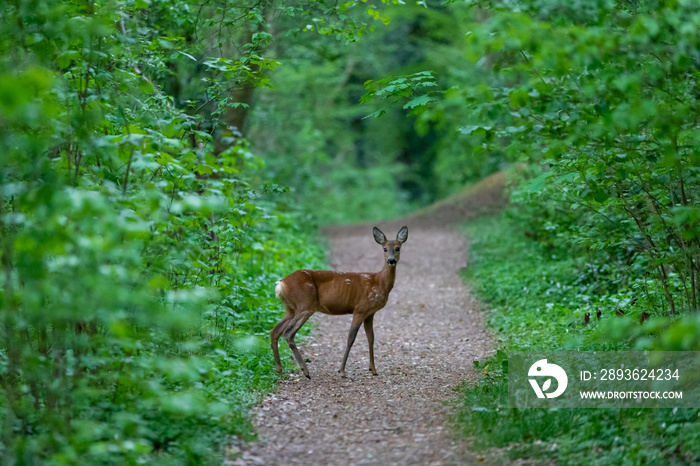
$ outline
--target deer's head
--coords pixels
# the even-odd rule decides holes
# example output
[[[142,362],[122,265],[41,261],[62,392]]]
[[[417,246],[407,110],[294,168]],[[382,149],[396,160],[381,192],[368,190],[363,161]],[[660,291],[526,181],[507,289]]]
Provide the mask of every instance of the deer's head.
[[[408,230],[406,226],[403,226],[399,231],[395,240],[387,240],[383,232],[376,227],[373,228],[373,234],[375,241],[382,246],[384,250],[385,262],[390,266],[396,266],[400,257],[400,250],[403,243],[406,242],[408,235]]]

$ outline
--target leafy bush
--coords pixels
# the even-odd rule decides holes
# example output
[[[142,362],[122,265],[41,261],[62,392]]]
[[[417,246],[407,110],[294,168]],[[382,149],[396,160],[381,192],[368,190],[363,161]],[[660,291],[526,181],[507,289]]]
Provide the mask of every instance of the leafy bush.
[[[632,270],[626,279],[651,301],[661,297],[662,314],[698,309],[698,252],[697,179],[696,103],[693,58],[697,49],[696,36],[688,32],[699,17],[698,5],[692,2],[593,2],[585,7],[586,15],[577,9],[560,7],[558,2],[521,1],[515,8],[508,2],[491,2],[490,19],[476,28],[469,38],[469,52],[475,61],[487,55],[496,76],[491,81],[491,99],[479,102],[480,111],[500,115],[501,121],[486,117],[481,126],[496,147],[506,145],[507,152],[542,166],[544,170],[520,191],[524,199],[549,206],[552,229],[537,232],[545,239],[559,236],[575,247],[589,250],[599,265],[612,261],[625,264]]]
[[[480,3],[484,9],[474,14],[464,53],[480,70],[481,81],[457,89],[474,113],[461,130],[482,143],[483,153],[494,152],[528,164],[514,190],[508,216],[473,229],[475,261],[470,279],[493,308],[488,323],[496,330],[501,348],[496,357],[478,363],[487,375],[476,387],[467,389],[458,422],[480,447],[507,447],[512,457],[542,456],[566,463],[587,464],[694,463],[699,459],[700,418],[698,409],[658,410],[519,410],[507,408],[507,378],[502,364],[510,350],[535,349],[622,350],[698,350],[698,276],[697,163],[695,76],[696,37],[688,33],[699,18],[696,2],[591,2],[525,1]]]
[[[682,341],[687,345],[681,349],[698,350],[697,340],[688,340],[687,336],[697,337],[697,316],[678,318],[658,318],[640,325],[638,303],[632,303],[634,292],[623,288],[614,293],[610,284],[604,286],[606,294],[597,294],[599,287],[595,281],[581,281],[581,275],[590,266],[588,257],[578,255],[576,250],[554,249],[523,234],[520,215],[514,220],[512,207],[503,217],[483,219],[467,228],[467,235],[472,238],[471,261],[466,278],[488,307],[488,324],[494,330],[499,349],[494,357],[474,363],[485,375],[476,385],[465,390],[461,409],[455,417],[458,427],[481,449],[506,448],[510,458],[548,458],[567,464],[617,464],[694,463],[700,459],[700,410],[696,409],[514,409],[508,407],[507,359],[509,350],[615,350],[642,349],[654,342],[653,348],[672,350]],[[593,316],[587,326],[583,317],[588,311]],[[601,321],[597,320],[595,312],[600,308],[602,312]],[[625,315],[619,318],[614,311],[624,309]]]
[[[238,60],[204,60],[206,44],[193,38],[220,25],[206,18],[215,8],[198,5],[200,17],[191,14],[195,5],[188,2],[128,2],[84,3],[19,0],[0,4],[0,386],[0,452],[6,464],[191,463],[218,463],[227,435],[251,436],[246,410],[262,391],[271,389],[275,380],[265,336],[282,309],[273,297],[274,282],[296,268],[322,266],[322,250],[313,234],[315,224],[289,203],[284,189],[265,181],[260,172],[261,162],[230,126],[221,131],[221,116],[241,106],[220,97],[206,117],[188,112],[183,95],[200,97],[227,80],[264,85],[264,74],[247,75],[252,60],[259,70],[271,64],[254,51]],[[166,90],[185,77],[191,60],[199,61],[199,88],[171,96]],[[247,5],[231,5],[221,27],[230,27]],[[262,42],[263,34],[248,44],[253,49]]]
[[[537,240],[553,245],[573,247],[590,257],[591,271],[599,283],[632,288],[660,315],[698,310],[700,295],[700,233],[697,123],[698,115],[695,56],[700,45],[693,31],[700,23],[700,8],[696,2],[626,1],[577,2],[575,6],[555,0],[491,0],[469,7],[454,3],[448,7],[455,19],[444,23],[465,33],[466,43],[444,45],[444,54],[462,53],[450,65],[440,62],[436,72],[422,71],[366,82],[367,98],[398,103],[416,117],[418,128],[434,125],[453,128],[454,136],[447,138],[462,149],[453,153],[445,141],[431,173],[448,185],[480,170],[493,170],[505,161],[528,163],[530,178],[520,185],[515,202],[532,205],[531,212],[521,217]],[[609,272],[616,277],[601,277]]]

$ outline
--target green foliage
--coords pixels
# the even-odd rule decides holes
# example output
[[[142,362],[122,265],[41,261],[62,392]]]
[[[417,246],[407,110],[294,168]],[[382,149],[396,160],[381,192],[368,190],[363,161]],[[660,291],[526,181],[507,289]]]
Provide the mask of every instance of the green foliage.
[[[218,463],[228,435],[251,436],[245,410],[275,381],[265,335],[281,313],[273,294],[274,282],[296,268],[322,266],[322,252],[313,235],[313,223],[290,204],[284,189],[261,178],[261,160],[252,154],[247,141],[235,135],[236,129],[225,125],[232,111],[247,105],[230,99],[231,86],[268,86],[264,70],[277,64],[259,51],[270,38],[262,30],[249,35],[235,31],[256,29],[263,22],[261,4],[200,4],[177,0],[152,4],[148,1],[60,2],[17,0],[0,5],[0,392],[0,454],[6,464],[55,464]],[[241,40],[247,53],[234,56],[231,50]]]
[[[362,97],[362,102],[371,102],[375,97],[381,100],[392,99],[394,104],[402,99],[407,99],[402,109],[408,109],[412,111],[417,107],[427,105],[434,100],[430,95],[430,91],[424,93],[420,93],[427,88],[437,86],[431,71],[423,71],[410,75],[387,78],[377,81],[369,80],[363,84],[368,92]],[[386,109],[380,109],[369,116],[378,117],[386,113]]]
[[[547,231],[539,221],[538,236],[545,241],[568,241],[571,247],[585,249],[599,266],[616,260],[630,266],[629,286],[646,289],[649,297],[661,293],[667,313],[698,309],[699,260],[697,211],[698,182],[697,171],[698,145],[694,135],[698,110],[695,88],[693,58],[698,46],[697,37],[689,32],[700,11],[694,2],[594,2],[587,5],[585,17],[579,10],[557,7],[558,2],[520,1],[516,6],[508,2],[489,2],[488,20],[476,25],[467,39],[467,57],[493,73],[488,79],[490,91],[474,102],[482,120],[477,129],[464,130],[490,139],[489,145],[499,146],[514,159],[542,165],[543,171],[520,191],[518,201],[549,205],[545,220],[552,225]]]
[[[473,177],[500,168],[505,161],[529,163],[532,180],[521,184],[514,201],[533,207],[521,218],[533,235],[547,244],[571,247],[588,257],[597,276],[613,270],[615,287],[635,288],[654,316],[698,310],[700,295],[700,216],[698,212],[698,146],[696,126],[698,115],[695,56],[700,45],[692,32],[700,15],[696,2],[618,1],[580,2],[574,6],[554,0],[491,1],[472,5],[450,4],[438,21],[447,30],[459,31],[466,39],[462,44],[449,40],[435,41],[441,57],[433,55],[422,64],[435,71],[414,71],[389,78],[367,81],[365,98],[401,105],[413,116],[417,132],[435,131],[442,135],[453,133],[434,144],[429,172],[433,193],[447,194]],[[387,111],[381,107],[373,115],[378,116]],[[612,263],[629,270],[624,274]]]
[[[442,123],[442,115],[450,118],[453,111],[436,110],[441,117],[427,118],[421,109],[433,109],[442,102],[428,93],[443,85],[426,68],[441,70],[445,63],[445,54],[455,54],[455,46],[462,48],[462,38],[457,35],[456,22],[446,7],[433,2],[414,4],[388,6],[383,14],[392,18],[389,25],[378,24],[374,33],[363,37],[361,43],[345,44],[333,41],[321,41],[315,36],[300,34],[288,38],[287,46],[277,52],[286,65],[275,71],[276,89],[261,91],[251,127],[251,136],[260,142],[260,154],[267,161],[270,172],[279,182],[289,186],[301,205],[310,205],[322,224],[374,220],[402,215],[417,206],[423,206],[462,187],[467,179],[474,181],[498,169],[500,165],[485,158],[481,161],[467,161],[461,143],[452,136],[454,128]],[[364,83],[375,87],[378,94],[372,103]],[[462,163],[454,170],[451,156],[460,157]],[[383,113],[382,118],[365,118],[372,113]],[[391,106],[395,99],[404,109]],[[293,166],[286,162],[291,158],[297,163]],[[393,93],[403,93],[396,99],[392,98]],[[324,205],[336,206],[329,210]]]
[[[471,264],[466,277],[490,308],[486,315],[500,347],[495,356],[474,364],[485,375],[478,384],[465,390],[462,407],[454,420],[479,449],[507,447],[510,458],[548,459],[563,464],[691,464],[700,460],[700,409],[629,409],[617,410],[595,409],[513,409],[508,407],[507,355],[510,350],[554,350],[559,349],[600,350],[635,349],[635,340],[626,339],[632,327],[637,334],[653,335],[659,331],[659,326],[640,325],[637,317],[639,304],[632,302],[630,291],[621,290],[615,294],[597,295],[598,283],[580,281],[588,259],[564,250],[554,250],[523,235],[519,220],[505,215],[499,218],[487,218],[469,226],[466,232],[472,240]],[[678,343],[690,336],[697,338],[697,316],[664,322],[678,332],[671,340]],[[586,326],[584,318],[585,311],[593,311],[590,323]],[[616,316],[615,310],[620,306],[626,312],[623,317]],[[600,322],[594,315],[597,308],[603,310]],[[682,349],[698,350],[696,339],[694,344]],[[665,350],[675,347],[661,345]]]

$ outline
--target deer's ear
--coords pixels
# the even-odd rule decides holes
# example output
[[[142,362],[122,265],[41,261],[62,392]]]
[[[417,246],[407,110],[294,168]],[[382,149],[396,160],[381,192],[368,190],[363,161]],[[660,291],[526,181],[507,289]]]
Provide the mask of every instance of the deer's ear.
[[[375,241],[379,244],[383,244],[387,242],[385,235],[377,227],[373,227],[373,234]]]
[[[402,243],[406,242],[408,237],[408,228],[404,225],[399,231],[397,235],[397,240]]]

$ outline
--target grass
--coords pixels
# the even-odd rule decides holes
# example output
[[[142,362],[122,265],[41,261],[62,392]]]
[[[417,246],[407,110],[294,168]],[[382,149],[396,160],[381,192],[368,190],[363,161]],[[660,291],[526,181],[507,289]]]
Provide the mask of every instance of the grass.
[[[506,455],[512,458],[524,458],[536,463],[554,462],[560,464],[697,464],[700,460],[700,409],[513,409],[508,407],[506,363],[508,351],[517,350],[620,350],[630,348],[626,340],[611,340],[605,328],[605,319],[612,320],[609,309],[604,307],[603,321],[584,325],[583,314],[601,306],[626,300],[624,289],[617,296],[600,296],[594,293],[595,287],[583,277],[584,259],[559,251],[555,253],[527,238],[514,222],[503,216],[479,219],[467,226],[465,232],[472,242],[470,265],[463,276],[485,305],[488,323],[500,349],[494,357],[475,363],[486,374],[479,383],[464,390],[461,408],[455,418],[458,429],[470,440],[474,449],[498,456]]]

